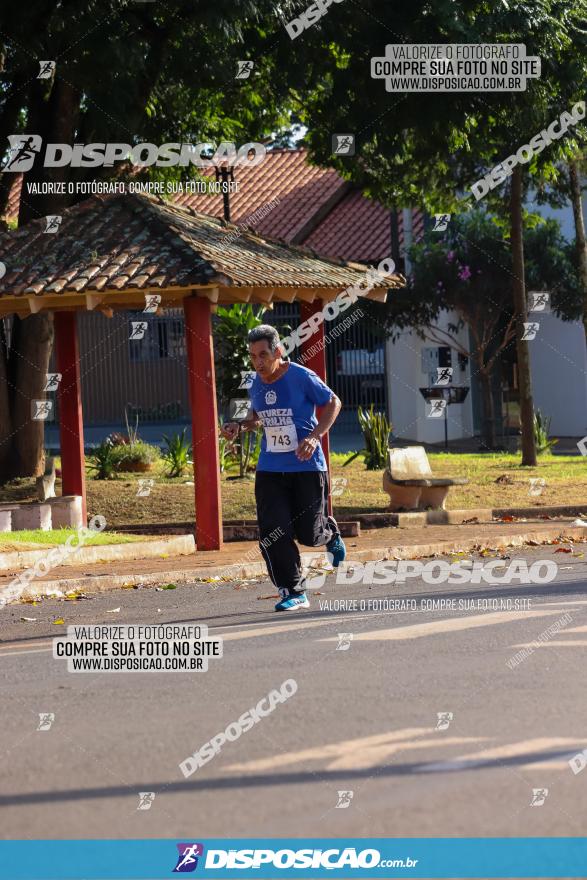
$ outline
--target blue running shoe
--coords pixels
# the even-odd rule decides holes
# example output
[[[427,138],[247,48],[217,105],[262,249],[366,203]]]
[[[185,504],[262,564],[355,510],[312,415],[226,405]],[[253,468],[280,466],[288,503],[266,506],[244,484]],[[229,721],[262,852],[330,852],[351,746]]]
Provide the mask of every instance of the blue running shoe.
[[[279,601],[275,606],[275,611],[279,612],[284,611],[294,611],[303,608],[309,608],[310,604],[305,593],[291,593]]]
[[[346,557],[346,546],[339,533],[337,534],[327,543],[326,547],[327,551],[332,555],[332,564],[334,568],[337,568]]]

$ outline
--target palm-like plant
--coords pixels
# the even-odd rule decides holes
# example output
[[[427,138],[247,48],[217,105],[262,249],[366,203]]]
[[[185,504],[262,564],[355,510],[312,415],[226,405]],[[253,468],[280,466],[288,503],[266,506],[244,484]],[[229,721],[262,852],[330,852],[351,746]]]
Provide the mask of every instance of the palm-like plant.
[[[345,461],[344,466],[350,463],[360,455],[364,456],[365,463],[367,470],[380,470],[385,468],[387,463],[387,454],[389,442],[389,437],[392,427],[384,412],[375,412],[373,403],[369,410],[358,409],[358,417],[366,447],[356,452]]]
[[[162,457],[168,466],[167,477],[172,478],[183,476],[190,463],[191,445],[189,441],[186,437],[186,428],[184,428],[181,434],[175,434],[170,437],[167,435],[162,435],[167,447],[162,452]]]

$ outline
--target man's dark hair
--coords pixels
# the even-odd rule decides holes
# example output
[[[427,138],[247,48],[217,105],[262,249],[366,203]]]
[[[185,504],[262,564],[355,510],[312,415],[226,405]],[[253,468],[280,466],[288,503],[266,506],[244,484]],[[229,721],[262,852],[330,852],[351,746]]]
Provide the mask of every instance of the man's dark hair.
[[[249,344],[260,341],[266,340],[272,353],[274,354],[280,342],[279,335],[276,329],[270,325],[262,324],[251,330],[248,334],[248,342]]]

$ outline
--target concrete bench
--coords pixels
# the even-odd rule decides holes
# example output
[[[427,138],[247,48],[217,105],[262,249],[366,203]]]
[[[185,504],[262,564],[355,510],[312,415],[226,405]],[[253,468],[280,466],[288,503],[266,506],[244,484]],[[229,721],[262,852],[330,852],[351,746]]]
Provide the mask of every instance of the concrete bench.
[[[450,487],[456,485],[466,485],[469,481],[464,477],[437,477],[433,476],[424,447],[416,446],[405,448],[388,450],[388,465],[383,475],[383,489],[390,497],[390,510],[397,512],[402,511],[436,509],[444,509]]]
[[[0,532],[6,532],[22,530],[49,530],[63,527],[78,528],[84,525],[82,513],[82,496],[57,496],[44,501],[0,504]]]

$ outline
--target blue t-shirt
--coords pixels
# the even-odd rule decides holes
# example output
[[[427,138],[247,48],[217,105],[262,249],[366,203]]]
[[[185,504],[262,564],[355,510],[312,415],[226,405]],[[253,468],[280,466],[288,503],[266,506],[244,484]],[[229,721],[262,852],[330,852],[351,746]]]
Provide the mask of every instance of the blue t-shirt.
[[[256,374],[249,392],[253,410],[261,420],[264,428],[261,450],[257,467],[257,471],[284,472],[326,471],[327,467],[320,442],[310,460],[300,461],[295,454],[298,443],[312,432],[317,423],[314,407],[327,405],[334,393],[313,371],[291,362],[288,368],[281,378],[271,383],[264,383]]]

